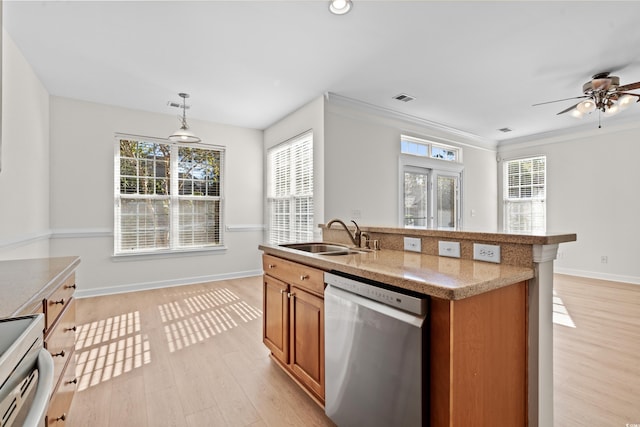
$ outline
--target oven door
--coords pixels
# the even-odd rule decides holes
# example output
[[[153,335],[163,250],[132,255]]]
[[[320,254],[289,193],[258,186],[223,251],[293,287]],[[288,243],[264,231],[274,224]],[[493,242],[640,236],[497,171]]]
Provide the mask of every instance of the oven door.
[[[34,349],[28,354],[23,359],[0,389],[0,427],[18,426],[31,427],[39,427],[43,425],[53,387],[54,367],[52,357],[48,351],[40,347]]]

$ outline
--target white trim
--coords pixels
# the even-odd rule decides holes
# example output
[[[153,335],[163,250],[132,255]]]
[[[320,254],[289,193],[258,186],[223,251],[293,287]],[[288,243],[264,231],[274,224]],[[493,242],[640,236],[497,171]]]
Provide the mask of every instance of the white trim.
[[[109,295],[148,290],[188,285],[217,281],[235,279],[259,276],[263,274],[262,270],[252,270],[248,271],[196,277],[176,279],[152,282],[136,283],[114,286],[89,289],[77,289],[74,295],[77,299]]]
[[[52,232],[51,238],[92,238],[113,237],[113,230],[108,228],[87,228],[85,229],[57,229]]]
[[[480,149],[486,149],[492,151],[496,151],[498,142],[490,139],[436,122],[419,117],[397,111],[384,107],[377,106],[366,102],[329,92],[326,97],[331,105],[349,107],[363,112],[401,121],[441,131],[470,140],[480,145],[474,145],[452,140],[455,144],[465,145]],[[438,138],[444,141],[448,141],[444,138]]]
[[[234,232],[257,231],[263,231],[267,228],[265,224],[237,224],[235,225],[228,225],[225,227],[226,231]]]
[[[627,283],[636,285],[640,285],[640,277],[636,276],[629,276],[589,271],[568,268],[554,267],[554,273],[563,274],[567,275],[587,278],[592,279],[597,279],[609,281]]]
[[[0,240],[0,249],[6,249],[10,248],[24,245],[34,243],[41,240],[45,240],[49,239],[52,235],[52,230],[47,230],[45,231],[37,232],[24,235],[20,237],[15,237],[10,239],[6,239]]]
[[[533,254],[533,263],[541,263],[556,260],[559,244],[551,244],[549,245],[534,245],[532,250]]]

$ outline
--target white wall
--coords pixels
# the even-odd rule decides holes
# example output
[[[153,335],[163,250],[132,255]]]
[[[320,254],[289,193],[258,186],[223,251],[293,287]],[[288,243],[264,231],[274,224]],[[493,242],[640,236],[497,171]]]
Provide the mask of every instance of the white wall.
[[[206,252],[180,255],[113,257],[114,137],[115,132],[164,138],[174,130],[175,122],[172,116],[125,109],[58,97],[51,97],[51,227],[53,231],[51,250],[53,255],[80,255],[82,259],[78,274],[78,292],[81,296],[171,285],[258,274],[261,270],[258,245],[262,240],[262,231],[255,226],[263,224],[262,212],[263,200],[262,186],[263,162],[262,131],[215,124],[196,120],[189,120],[191,128],[207,143],[226,147],[224,177],[224,221],[227,226],[248,226],[246,231],[225,231],[224,240],[227,250],[219,253]]]
[[[381,115],[355,107],[335,104],[330,101],[325,116],[325,219],[340,218],[347,221],[353,219],[362,225],[398,227],[400,223],[399,212],[400,189],[399,174],[400,136],[405,134],[417,137],[434,138],[448,144],[462,148],[464,165],[462,202],[463,216],[463,229],[470,230],[495,231],[497,222],[496,165],[496,152],[491,149],[471,147],[463,137],[415,123]]]
[[[503,160],[532,155],[547,155],[547,228],[549,232],[564,232],[577,233],[577,242],[560,245],[558,258],[554,264],[557,272],[640,284],[640,223],[638,219],[640,210],[640,169],[637,162],[640,157],[640,125],[629,124],[616,127],[605,122],[602,129],[595,128],[568,136],[551,138],[500,148],[499,153]],[[606,264],[601,262],[602,255],[609,259]],[[501,173],[498,187],[502,188]]]
[[[0,184],[0,259],[32,258],[49,256],[49,248],[49,95],[9,35],[3,29],[2,118],[2,128]]]
[[[324,223],[325,189],[325,163],[324,159],[325,133],[325,118],[324,114],[325,108],[325,97],[319,97],[293,112],[264,131],[264,140],[265,154],[269,148],[286,141],[309,130],[313,130],[313,152],[314,174],[314,224]],[[321,238],[320,231],[317,227],[314,231],[316,240]],[[267,180],[264,175],[265,195]],[[269,220],[265,211],[265,221]]]

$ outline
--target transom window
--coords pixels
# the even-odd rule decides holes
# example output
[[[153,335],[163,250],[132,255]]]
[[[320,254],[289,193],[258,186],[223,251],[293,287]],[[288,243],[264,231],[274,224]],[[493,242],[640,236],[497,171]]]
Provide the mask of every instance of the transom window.
[[[206,147],[183,144],[175,144],[149,138],[141,139],[134,137],[116,137],[115,186],[114,254],[148,253],[218,248],[222,246],[222,172],[224,149],[217,147]]]
[[[454,162],[460,162],[461,153],[459,148],[440,143],[403,135],[401,137],[401,153],[424,157],[449,161]]]
[[[504,216],[504,232],[521,232],[544,233],[546,229],[546,156],[535,157],[506,161],[504,165],[504,187],[503,192]]]

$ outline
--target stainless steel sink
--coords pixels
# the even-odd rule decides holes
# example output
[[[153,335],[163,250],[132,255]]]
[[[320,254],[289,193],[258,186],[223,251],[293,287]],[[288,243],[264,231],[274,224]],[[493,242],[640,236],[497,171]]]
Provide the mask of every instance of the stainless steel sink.
[[[356,253],[360,252],[344,245],[334,244],[321,242],[313,243],[303,243],[283,244],[279,246],[315,254],[322,255],[344,255]]]

